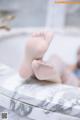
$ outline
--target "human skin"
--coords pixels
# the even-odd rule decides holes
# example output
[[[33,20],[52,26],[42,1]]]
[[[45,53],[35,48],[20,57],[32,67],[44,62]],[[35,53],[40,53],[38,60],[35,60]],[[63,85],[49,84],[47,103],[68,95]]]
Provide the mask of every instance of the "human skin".
[[[66,67],[66,64],[57,56],[53,55],[53,57],[49,57],[51,58],[46,62],[40,61],[42,60],[37,60],[33,61],[32,66],[35,76],[40,80],[45,80],[53,82],[59,84],[63,84],[75,86],[80,86],[79,79],[75,76],[77,75],[73,74],[73,70],[75,69],[75,65],[71,66],[67,65]]]
[[[41,60],[43,57],[48,48],[53,37],[53,33],[51,32],[36,32],[38,33],[34,33],[29,37],[25,50],[25,55],[21,66],[20,67],[19,74],[20,72],[21,77],[25,78],[23,79],[28,79],[29,77],[33,75],[32,64],[33,61],[36,60]]]
[[[62,82],[61,79],[61,73],[63,69],[64,65],[64,62],[60,59],[61,58],[55,55],[53,55],[47,60],[49,61],[44,62],[46,61],[39,60],[35,60],[32,62],[32,66],[35,76],[40,80],[45,80],[50,81],[56,83],[61,83]]]
[[[32,65],[34,72],[36,76],[39,80],[46,80],[51,81],[56,83],[60,83],[74,86],[80,86],[80,80],[74,73],[74,72],[76,69],[80,69],[80,46],[77,51],[77,60],[75,65],[67,65],[62,61],[63,60],[58,57],[60,56],[57,56],[53,55],[52,58],[51,56],[47,62],[44,62],[40,60],[39,61],[37,60],[33,61]]]

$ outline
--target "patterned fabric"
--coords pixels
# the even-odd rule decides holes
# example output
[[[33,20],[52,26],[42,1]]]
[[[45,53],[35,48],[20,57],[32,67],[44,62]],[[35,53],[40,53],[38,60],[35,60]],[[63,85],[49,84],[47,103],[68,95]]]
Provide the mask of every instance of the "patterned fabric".
[[[63,120],[67,120],[69,116],[70,120],[79,120],[80,118],[80,89],[76,87],[74,87],[63,85],[56,85],[52,83],[41,81],[36,80],[35,78],[31,78],[24,83],[20,78],[14,71],[9,68],[5,66],[1,66],[3,67],[0,67],[0,107],[0,112],[6,110],[12,114],[12,113],[17,115],[15,116],[21,117],[25,120],[26,116],[33,120],[51,120],[56,116],[54,120],[60,120],[59,118],[61,118],[58,116],[62,116],[61,120]],[[65,117],[66,118],[62,119],[64,115]],[[58,115],[55,115],[56,114]]]

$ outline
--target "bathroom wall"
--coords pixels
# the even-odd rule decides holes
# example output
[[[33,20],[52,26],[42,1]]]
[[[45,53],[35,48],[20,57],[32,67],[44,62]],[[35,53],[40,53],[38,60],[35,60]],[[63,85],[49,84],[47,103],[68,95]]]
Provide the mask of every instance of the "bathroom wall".
[[[26,27],[24,26],[28,27],[32,27],[36,26],[34,27],[40,26],[44,26],[45,24],[46,16],[47,6],[48,0],[0,0],[0,10],[4,10],[7,11],[5,10],[9,11],[13,11],[16,16],[16,18],[12,24],[13,27]]]
[[[60,26],[66,26],[64,25],[71,26],[80,27],[80,5],[76,4],[77,5],[54,5],[54,0],[0,0],[0,11],[3,10],[11,11],[13,15],[14,13],[16,17],[16,19],[11,23],[12,27],[42,27],[46,25],[49,26],[53,27],[55,26],[59,27],[58,26],[62,27]],[[72,0],[70,1],[74,1],[76,0]],[[48,5],[51,4],[50,6]]]

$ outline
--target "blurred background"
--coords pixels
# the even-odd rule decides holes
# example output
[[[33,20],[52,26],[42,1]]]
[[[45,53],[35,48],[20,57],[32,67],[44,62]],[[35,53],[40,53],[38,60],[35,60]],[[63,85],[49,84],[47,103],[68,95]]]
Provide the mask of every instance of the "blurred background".
[[[53,53],[60,56],[66,63],[74,63],[76,57],[75,56],[78,46],[79,48],[80,42],[80,33],[79,29],[76,29],[74,28],[80,28],[80,4],[58,4],[54,4],[55,0],[0,0],[0,28],[5,28],[5,26],[10,25],[12,29],[8,32],[6,31],[0,31],[0,62],[7,64],[10,66],[12,66],[14,68],[18,68],[19,66],[19,62],[22,58],[23,52],[25,46],[25,42],[28,40],[27,37],[29,31],[23,30],[24,28],[28,28],[30,27],[34,29],[35,26],[35,28],[42,27],[49,27],[54,29],[55,27],[59,28],[63,28],[63,30],[64,32],[57,33],[56,31],[55,35],[54,40],[50,47],[49,47],[48,51],[45,56],[46,59]],[[64,28],[70,28],[66,30]],[[14,28],[20,28],[18,29],[13,29]],[[75,1],[77,0],[73,0],[71,1]],[[9,29],[8,27],[5,29]],[[67,59],[68,57],[69,55],[69,59]],[[21,32],[19,31],[20,29],[21,31]],[[76,30],[75,32],[74,29]],[[72,0],[68,0],[70,1]]]
[[[55,0],[0,0],[0,22],[2,19],[2,17],[9,15],[14,15],[15,17],[15,19],[11,22],[11,26],[14,27],[46,27],[44,26],[53,27],[51,28],[56,27],[80,27],[80,5],[78,4],[72,5],[74,4],[70,5],[56,4],[54,4]],[[75,0],[71,0],[69,1],[73,1]],[[80,0],[77,0],[79,1],[80,1]]]

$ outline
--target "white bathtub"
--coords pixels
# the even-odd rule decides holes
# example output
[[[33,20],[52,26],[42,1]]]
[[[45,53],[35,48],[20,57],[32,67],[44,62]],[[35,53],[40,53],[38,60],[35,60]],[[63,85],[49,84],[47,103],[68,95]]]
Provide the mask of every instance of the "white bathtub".
[[[25,44],[27,41],[27,37],[28,33],[32,32],[32,29],[28,31],[29,30],[23,29],[15,29],[8,32],[0,32],[0,62],[8,65],[12,67],[17,70],[18,69],[21,62],[22,56],[23,56],[23,52]],[[73,28],[71,32],[71,30],[67,30],[66,32],[62,31],[60,32],[56,32],[54,40],[53,40],[51,45],[50,45],[49,49],[45,55],[45,59],[46,59],[53,53],[59,55],[65,62],[69,63],[73,63],[75,60],[75,53],[78,46],[80,46],[80,35],[79,30],[73,30]]]
[[[11,69],[7,68],[5,70],[5,68],[3,65],[2,68],[0,72],[0,109],[1,113],[5,110],[8,114],[9,119],[12,120],[18,119],[19,120],[27,120],[31,119],[38,120],[60,120],[58,119],[65,120],[80,120],[80,89],[76,87],[72,87],[64,85],[47,84],[44,82],[42,83],[36,80],[30,79],[30,82],[22,84],[23,82],[22,78],[16,74],[11,71]],[[26,40],[27,40],[27,31],[25,30],[12,30],[11,32],[7,33],[1,33],[0,31],[0,62],[7,64],[17,70],[21,61],[22,55]],[[80,34],[76,33],[72,35],[69,33],[68,32],[65,34],[61,32],[59,33],[58,31],[58,34],[56,33],[55,37],[50,47],[49,46],[49,50],[45,56],[45,60],[46,59],[53,53],[60,55],[62,58],[63,59],[70,63],[71,59],[73,62],[73,58],[72,54],[76,51],[76,49],[80,44]],[[1,69],[1,65],[0,67]]]

